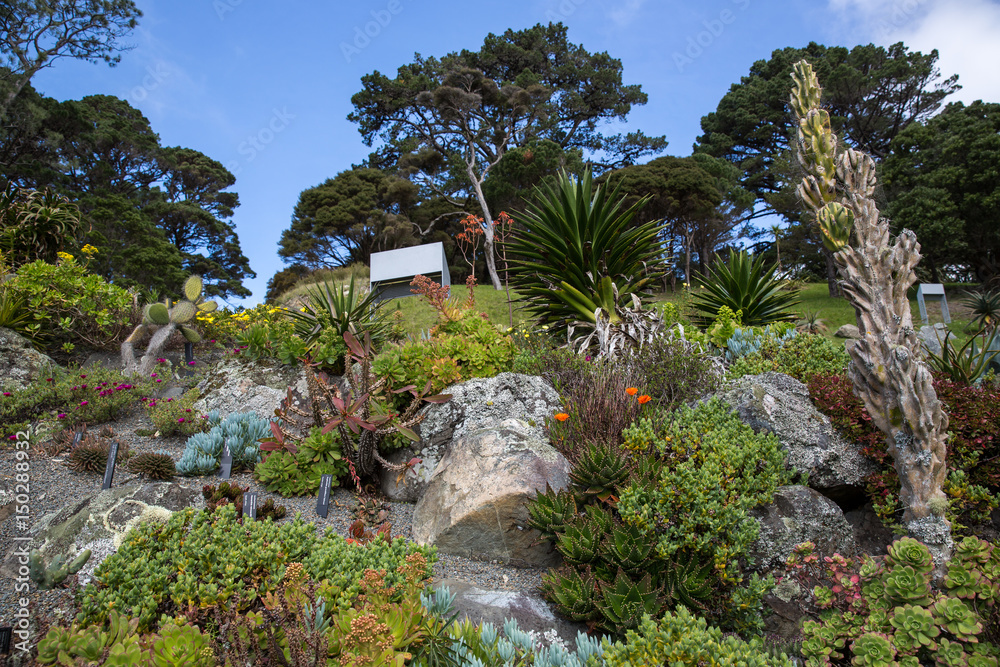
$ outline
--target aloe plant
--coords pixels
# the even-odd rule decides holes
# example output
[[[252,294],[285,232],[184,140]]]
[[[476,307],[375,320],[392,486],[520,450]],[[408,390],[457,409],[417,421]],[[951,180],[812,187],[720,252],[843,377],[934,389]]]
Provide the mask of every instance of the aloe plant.
[[[581,576],[580,572],[574,568],[567,568],[561,571],[551,571],[543,576],[542,592],[546,599],[554,604],[558,612],[570,620],[576,622],[584,622],[597,619],[599,615],[596,605],[598,591],[595,581],[590,577]]]
[[[602,584],[597,606],[604,617],[603,626],[608,633],[618,633],[626,629],[636,629],[644,614],[658,617],[663,607],[662,591],[654,587],[651,581],[651,576],[647,573],[639,581],[635,581],[619,569],[613,583]]]
[[[752,257],[745,251],[736,252],[730,249],[727,260],[716,261],[705,278],[701,282],[702,289],[694,290],[690,305],[702,314],[693,318],[696,323],[704,325],[711,323],[721,308],[726,305],[733,313],[741,312],[741,323],[745,326],[761,326],[780,321],[795,321],[796,313],[786,310],[798,303],[797,294],[781,290],[782,282],[775,278],[776,264],[765,269],[763,256]]]
[[[594,530],[593,526],[587,523],[567,525],[565,530],[557,536],[556,548],[568,564],[578,566],[589,564],[595,560],[599,553],[600,533]]]
[[[625,458],[608,444],[591,443],[584,451],[570,473],[570,479],[579,488],[583,503],[592,498],[605,502],[611,500],[617,492],[618,487],[628,482],[629,472]]]
[[[978,336],[972,336],[956,351],[950,343],[951,331],[945,334],[942,344],[942,350],[940,355],[927,349],[928,362],[933,369],[946,375],[954,382],[967,385],[977,384],[987,373],[995,357],[1000,354],[1000,350],[991,350],[990,348],[997,335],[994,331],[990,336],[984,334],[981,340]]]
[[[507,248],[511,256],[510,284],[528,302],[527,310],[559,338],[564,337],[569,325],[576,321],[595,323],[598,308],[614,323],[618,321],[618,309],[630,303],[633,294],[643,296],[646,289],[662,275],[663,246],[659,238],[665,226],[659,221],[635,224],[635,215],[646,202],[646,197],[626,209],[618,190],[595,185],[588,169],[579,179],[562,172],[555,184],[535,191],[537,198],[517,220],[519,228],[515,229]]]
[[[544,538],[555,538],[566,530],[566,526],[577,516],[577,504],[572,493],[565,491],[556,491],[547,487],[546,492],[537,494],[534,500],[526,504],[529,515],[527,525],[538,530]]]

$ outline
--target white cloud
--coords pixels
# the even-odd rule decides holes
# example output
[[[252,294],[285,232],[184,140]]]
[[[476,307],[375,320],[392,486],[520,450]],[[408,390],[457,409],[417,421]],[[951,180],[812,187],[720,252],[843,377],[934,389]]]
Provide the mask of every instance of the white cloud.
[[[872,41],[883,46],[902,41],[911,49],[926,53],[936,48],[939,53],[938,65],[944,77],[957,73],[962,89],[947,100],[968,102],[979,99],[1000,103],[1000,69],[995,64],[1000,61],[1000,3],[983,0],[830,0],[830,7],[848,20],[859,42]]]
[[[610,18],[619,26],[625,26],[631,24],[637,16],[646,0],[625,0],[623,1],[615,2],[613,7],[609,13]]]

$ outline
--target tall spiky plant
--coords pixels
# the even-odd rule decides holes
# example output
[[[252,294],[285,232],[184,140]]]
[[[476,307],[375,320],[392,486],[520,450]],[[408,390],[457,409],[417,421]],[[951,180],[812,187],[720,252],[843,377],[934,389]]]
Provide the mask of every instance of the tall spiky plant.
[[[855,310],[861,338],[850,347],[849,373],[855,392],[884,435],[900,481],[900,501],[904,507],[903,524],[910,535],[929,546],[939,570],[950,557],[953,546],[949,522],[945,517],[947,502],[942,488],[946,478],[946,433],[949,422],[933,387],[931,371],[921,358],[918,339],[913,328],[907,290],[916,280],[914,269],[920,258],[919,245],[913,232],[904,229],[895,239],[890,238],[888,219],[880,218],[874,199],[876,165],[870,156],[851,148],[840,148],[827,111],[820,107],[821,88],[811,66],[804,60],[794,65],[791,104],[798,122],[798,160],[807,174],[798,189],[800,197],[813,212],[825,246],[834,254],[844,292]]]

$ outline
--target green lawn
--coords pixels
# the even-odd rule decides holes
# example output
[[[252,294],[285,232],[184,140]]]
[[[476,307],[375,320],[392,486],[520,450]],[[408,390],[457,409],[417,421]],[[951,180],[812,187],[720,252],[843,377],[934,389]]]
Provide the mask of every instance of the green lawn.
[[[830,298],[826,283],[811,283],[799,292],[800,303],[792,309],[800,316],[808,312],[817,312],[828,328],[827,335],[831,336],[842,324],[856,324],[854,311],[845,298]],[[437,315],[423,299],[415,296],[388,301],[384,307],[390,311],[401,310],[403,322],[407,332],[415,337],[430,329],[437,322]],[[490,285],[479,285],[474,288],[477,308],[488,315],[490,321],[505,327],[511,326],[511,322],[506,291],[495,291]],[[966,312],[959,304],[963,291],[967,286],[947,285],[946,292],[952,317],[951,330],[957,334],[960,343],[967,339],[964,329],[970,321]],[[515,292],[511,291],[514,326],[530,321],[519,302]],[[655,302],[673,302],[683,306],[686,300],[686,292],[680,291],[672,293],[668,292],[653,297]],[[921,322],[915,295],[915,290],[911,290],[911,310],[914,323],[919,329]],[[942,322],[939,304],[928,304],[930,323]],[[452,285],[452,298],[464,301],[468,295],[465,285]],[[305,292],[305,287],[301,285],[278,299],[282,303]],[[367,284],[367,276],[357,276],[357,283]]]

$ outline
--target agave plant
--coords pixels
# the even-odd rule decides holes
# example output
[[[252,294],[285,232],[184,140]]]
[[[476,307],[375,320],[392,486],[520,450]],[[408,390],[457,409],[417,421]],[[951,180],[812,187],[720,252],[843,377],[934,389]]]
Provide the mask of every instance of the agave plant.
[[[951,331],[945,333],[940,356],[927,349],[927,361],[932,369],[946,375],[954,382],[967,385],[973,385],[980,381],[987,373],[995,357],[1000,354],[1000,350],[990,349],[997,336],[995,332],[989,337],[984,334],[981,339],[977,336],[973,336],[956,351],[950,343]]]
[[[786,309],[798,303],[797,294],[781,291],[781,280],[775,279],[776,264],[765,270],[763,256],[752,258],[744,251],[736,252],[730,249],[727,261],[716,261],[706,278],[702,279],[702,290],[697,290],[691,300],[691,307],[703,314],[692,317],[697,324],[706,325],[712,322],[722,306],[727,306],[733,312],[742,311],[741,322],[744,326],[761,326],[780,321],[795,321],[796,315]]]
[[[573,321],[596,323],[595,311],[599,309],[615,324],[620,306],[630,303],[632,294],[640,294],[663,274],[662,265],[663,248],[659,238],[664,228],[661,220],[635,224],[633,218],[648,199],[643,199],[626,209],[617,188],[610,191],[601,186],[594,187],[591,171],[587,170],[579,179],[562,172],[556,184],[536,190],[537,199],[518,220],[520,227],[513,232],[507,250],[512,257],[511,284],[528,303],[527,310],[561,337]]]
[[[293,320],[295,332],[309,347],[316,343],[324,329],[333,328],[341,335],[349,332],[357,337],[364,331],[368,332],[372,339],[377,341],[384,338],[391,325],[374,292],[356,288],[353,274],[346,289],[329,281],[314,286],[306,290],[307,300],[298,310],[293,308],[286,311],[286,315]]]

